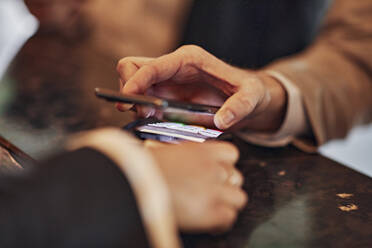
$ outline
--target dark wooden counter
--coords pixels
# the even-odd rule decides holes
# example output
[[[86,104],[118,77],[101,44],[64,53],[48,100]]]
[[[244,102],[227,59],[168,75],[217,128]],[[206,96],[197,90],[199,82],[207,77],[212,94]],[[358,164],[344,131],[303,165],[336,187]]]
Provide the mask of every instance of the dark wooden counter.
[[[255,147],[236,140],[241,150],[242,156],[239,166],[246,178],[245,186],[250,198],[249,204],[242,212],[236,225],[231,232],[221,235],[198,235],[184,236],[185,247],[232,247],[236,248],[251,247],[372,247],[372,179],[335,162],[318,155],[305,154],[292,147],[280,149],[272,149]],[[7,92],[7,100],[0,109],[0,134],[18,146],[23,150],[37,158],[59,144],[67,134],[108,125],[122,126],[132,119],[128,116],[117,112],[112,105],[95,99],[92,88],[100,86],[116,89],[115,63],[117,58],[111,58],[98,53],[87,44],[87,38],[77,38],[71,39],[55,34],[40,32],[23,47],[6,76],[3,78],[0,91]],[[10,159],[1,159],[4,166],[9,166]],[[3,150],[0,156],[9,157]]]
[[[185,237],[185,247],[229,247],[233,248],[258,247],[372,247],[372,179],[335,162],[318,155],[309,155],[301,152],[292,147],[277,149],[258,148],[244,143],[240,141],[236,141],[241,150],[242,156],[239,166],[246,179],[244,187],[248,192],[250,199],[248,206],[243,210],[233,230],[227,234],[220,236],[210,236],[206,235]]]

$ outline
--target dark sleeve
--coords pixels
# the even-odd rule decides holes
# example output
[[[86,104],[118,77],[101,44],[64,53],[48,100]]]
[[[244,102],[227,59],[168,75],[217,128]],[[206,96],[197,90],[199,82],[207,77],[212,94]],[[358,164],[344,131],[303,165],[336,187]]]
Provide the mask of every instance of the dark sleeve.
[[[148,247],[148,243],[133,193],[127,180],[116,165],[110,160],[98,152],[90,149],[82,149],[77,151],[60,155],[45,162],[23,175],[0,177],[0,247],[87,247]]]

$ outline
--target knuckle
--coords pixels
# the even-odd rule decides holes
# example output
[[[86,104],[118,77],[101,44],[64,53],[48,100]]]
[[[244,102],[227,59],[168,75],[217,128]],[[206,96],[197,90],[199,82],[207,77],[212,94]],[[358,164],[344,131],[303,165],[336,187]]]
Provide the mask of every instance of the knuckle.
[[[232,174],[229,179],[229,181],[231,185],[232,186],[239,190],[242,186],[244,182],[244,178],[240,171],[234,168]],[[238,192],[236,198],[237,196],[237,199],[241,200],[245,197],[240,197],[242,196],[242,192]]]
[[[239,96],[239,100],[242,104],[246,105],[247,104],[251,104],[251,98],[250,91],[247,89],[242,89],[240,94]]]
[[[255,105],[254,99],[252,99],[252,95],[249,89],[242,89],[239,95],[238,102],[239,100],[239,104],[246,109],[250,109],[250,110],[254,109]]]
[[[133,59],[133,57],[127,57],[120,59],[118,63],[117,64],[116,70],[119,72],[123,71],[128,64],[131,63],[132,63]]]
[[[200,46],[194,45],[190,44],[192,45],[184,45],[179,48],[181,51],[185,51],[189,52],[196,53],[203,51],[203,50]]]
[[[124,58],[120,60],[119,61],[117,64],[116,70],[119,72],[121,72],[124,68],[127,63],[127,58]]]
[[[143,66],[143,70],[145,70],[151,79],[151,80],[156,81],[157,81],[157,80],[159,73],[159,72],[156,66],[152,64],[148,64]]]
[[[196,45],[184,45],[179,48],[178,51],[181,55],[185,64],[194,64],[200,67],[201,67],[204,59],[205,59],[206,55],[206,51],[202,48]]]

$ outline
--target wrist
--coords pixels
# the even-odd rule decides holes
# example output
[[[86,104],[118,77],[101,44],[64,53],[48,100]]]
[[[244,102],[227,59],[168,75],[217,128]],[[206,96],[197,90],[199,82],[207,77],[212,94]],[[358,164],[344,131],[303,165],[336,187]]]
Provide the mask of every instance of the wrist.
[[[285,89],[281,83],[276,79],[268,74],[264,72],[259,72],[259,77],[260,77],[265,88],[269,95],[269,101],[270,102],[266,103],[267,107],[263,113],[263,118],[267,124],[264,131],[274,132],[278,130],[281,126],[284,120],[286,113],[288,97]]]

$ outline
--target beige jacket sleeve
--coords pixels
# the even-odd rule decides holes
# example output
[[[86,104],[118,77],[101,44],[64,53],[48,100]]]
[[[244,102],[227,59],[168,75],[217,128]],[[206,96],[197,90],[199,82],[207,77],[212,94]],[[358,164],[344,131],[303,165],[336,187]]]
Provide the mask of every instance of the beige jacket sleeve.
[[[265,68],[280,73],[289,79],[300,91],[302,96],[306,114],[313,133],[314,137],[308,145],[318,146],[332,139],[343,138],[353,126],[370,122],[372,118],[372,0],[335,0],[319,36],[312,46],[305,51],[294,56],[281,59]],[[303,143],[304,139],[297,139],[294,143]]]

